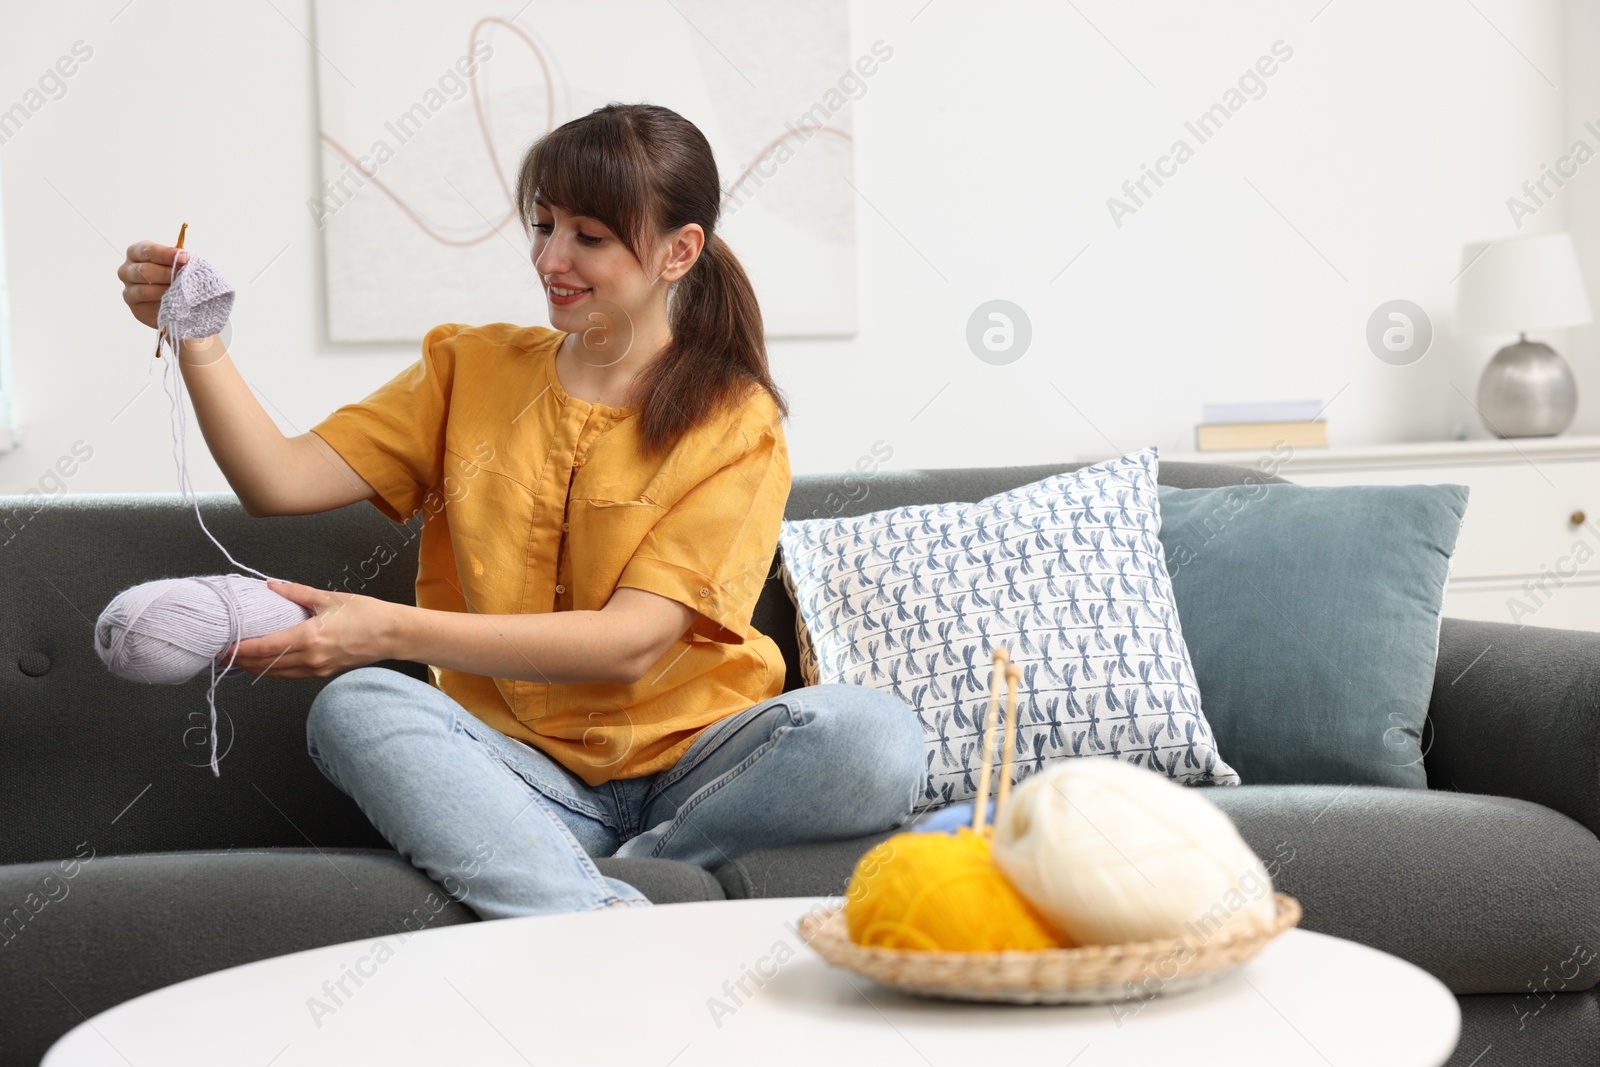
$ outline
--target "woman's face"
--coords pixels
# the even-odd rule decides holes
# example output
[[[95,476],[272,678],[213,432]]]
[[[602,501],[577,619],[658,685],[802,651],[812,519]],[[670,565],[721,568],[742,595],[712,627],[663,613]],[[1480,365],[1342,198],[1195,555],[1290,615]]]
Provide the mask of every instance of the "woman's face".
[[[536,204],[531,255],[546,295],[551,326],[567,332],[580,332],[594,325],[593,313],[610,314],[619,309],[633,320],[647,317],[651,300],[659,299],[665,307],[665,283],[652,277],[613,232],[597,220]]]

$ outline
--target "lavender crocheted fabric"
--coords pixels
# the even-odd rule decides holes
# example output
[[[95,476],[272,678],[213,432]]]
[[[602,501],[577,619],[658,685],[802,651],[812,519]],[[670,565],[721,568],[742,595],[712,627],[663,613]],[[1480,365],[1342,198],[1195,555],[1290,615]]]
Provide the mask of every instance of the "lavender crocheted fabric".
[[[187,263],[178,269],[168,290],[160,302],[157,319],[159,326],[165,328],[168,338],[173,341],[208,337],[220,333],[228,321],[235,299],[234,289],[205,259],[191,254]]]

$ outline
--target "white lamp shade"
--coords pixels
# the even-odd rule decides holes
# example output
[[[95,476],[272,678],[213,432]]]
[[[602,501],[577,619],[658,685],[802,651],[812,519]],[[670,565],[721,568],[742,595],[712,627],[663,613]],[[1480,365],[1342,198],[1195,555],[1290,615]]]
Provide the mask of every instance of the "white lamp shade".
[[[1571,234],[1558,232],[1464,246],[1457,298],[1455,328],[1458,333],[1475,334],[1514,333],[1539,329],[1551,329],[1591,323],[1592,316]]]

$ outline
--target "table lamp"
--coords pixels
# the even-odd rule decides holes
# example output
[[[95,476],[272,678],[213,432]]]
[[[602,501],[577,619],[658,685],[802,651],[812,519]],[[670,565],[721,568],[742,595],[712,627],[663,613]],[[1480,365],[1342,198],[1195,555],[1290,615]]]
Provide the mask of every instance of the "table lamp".
[[[1456,308],[1456,333],[1519,333],[1519,341],[1501,348],[1488,363],[1479,382],[1478,407],[1489,429],[1498,437],[1554,436],[1564,430],[1575,416],[1577,397],[1576,381],[1566,361],[1548,345],[1527,339],[1525,330],[1551,329],[1591,323],[1592,316],[1573,241],[1569,233],[1559,232],[1465,245]]]

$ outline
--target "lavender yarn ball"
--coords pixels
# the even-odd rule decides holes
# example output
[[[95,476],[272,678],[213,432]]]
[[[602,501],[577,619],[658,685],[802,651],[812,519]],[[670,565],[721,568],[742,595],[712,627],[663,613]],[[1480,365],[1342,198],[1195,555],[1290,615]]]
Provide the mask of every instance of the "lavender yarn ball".
[[[313,616],[311,612],[268,588],[265,581],[236,574],[155,580],[128,588],[117,595],[103,611],[95,627],[95,649],[111,673],[128,680],[157,684],[182,684],[213,664],[217,655],[234,642],[288,629]]]

